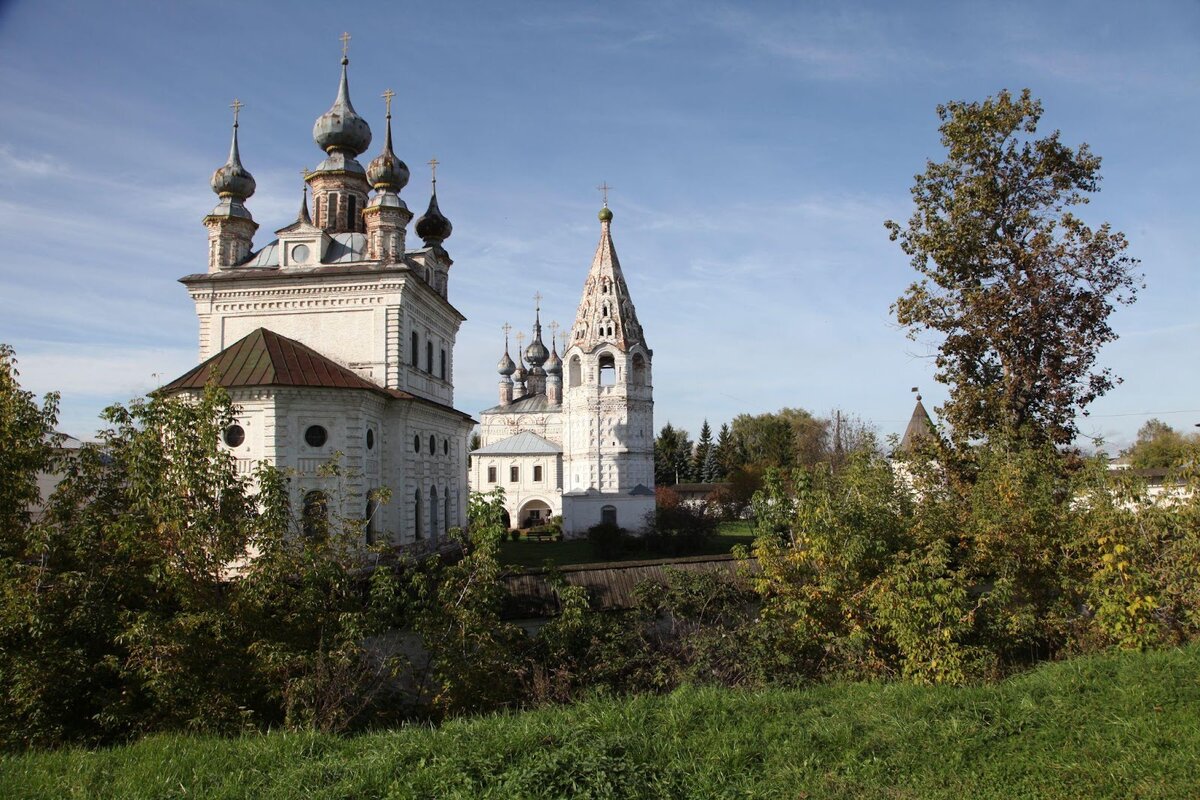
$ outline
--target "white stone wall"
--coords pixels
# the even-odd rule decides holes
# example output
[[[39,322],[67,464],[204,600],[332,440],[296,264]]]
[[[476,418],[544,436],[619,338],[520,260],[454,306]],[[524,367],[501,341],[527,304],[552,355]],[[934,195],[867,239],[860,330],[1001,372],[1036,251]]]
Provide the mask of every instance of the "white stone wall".
[[[462,317],[434,290],[404,268],[347,276],[314,273],[294,279],[273,275],[231,282],[193,283],[190,288],[199,320],[200,361],[209,358],[261,326],[298,341],[382,386],[399,389],[453,406],[453,350]],[[416,364],[412,352],[412,334],[417,334]]]
[[[269,461],[289,473],[292,511],[298,521],[305,494],[313,489],[325,492],[331,500],[330,515],[348,519],[364,517],[369,491],[387,488],[392,498],[376,510],[373,526],[377,540],[399,545],[444,536],[448,528],[465,525],[467,496],[465,443],[471,423],[457,415],[418,402],[390,400],[367,390],[296,389],[234,390],[231,394],[239,410],[237,422],[245,429],[245,442],[232,450],[242,474],[251,474],[259,461]],[[327,429],[327,443],[314,448],[305,441],[305,431],[314,424]],[[319,474],[332,461],[338,453],[339,474],[334,476]],[[420,530],[416,497],[421,494]],[[435,493],[438,513],[432,513]]]

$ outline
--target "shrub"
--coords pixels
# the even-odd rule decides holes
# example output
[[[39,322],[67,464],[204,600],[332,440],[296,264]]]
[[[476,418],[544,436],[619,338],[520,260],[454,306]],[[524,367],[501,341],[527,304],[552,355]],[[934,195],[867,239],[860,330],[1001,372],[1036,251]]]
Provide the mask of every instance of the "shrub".
[[[602,559],[609,559],[617,557],[626,550],[627,535],[624,529],[612,523],[600,523],[588,529],[587,537],[592,547],[594,557]]]

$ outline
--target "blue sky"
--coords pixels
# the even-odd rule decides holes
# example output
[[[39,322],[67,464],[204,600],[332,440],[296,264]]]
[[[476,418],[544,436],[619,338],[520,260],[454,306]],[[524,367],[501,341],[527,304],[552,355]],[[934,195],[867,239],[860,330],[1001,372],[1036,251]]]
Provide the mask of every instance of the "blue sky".
[[[241,156],[259,185],[248,205],[260,225],[256,247],[295,217],[301,168],[320,162],[310,126],[335,97],[342,30],[351,32],[351,98],[378,135],[364,163],[382,142],[384,88],[396,90],[395,148],[414,174],[402,197],[417,211],[428,201],[428,158],[438,157],[440,206],[453,221],[451,299],[467,317],[456,347],[456,406],[473,413],[493,404],[503,322],[530,329],[535,291],[543,293],[543,318],[569,325],[598,236],[599,182],[610,183],[616,246],[655,360],[656,427],[669,421],[696,434],[701,424],[788,406],[858,413],[886,435],[903,429],[917,384],[932,407],[946,398],[932,377],[934,340],[909,341],[890,318],[889,305],[914,278],[906,258],[888,238],[882,221],[909,217],[912,176],[940,157],[935,105],[1029,87],[1044,103],[1043,133],[1058,128],[1069,145],[1086,141],[1104,160],[1102,189],[1082,216],[1125,231],[1147,280],[1139,301],[1112,318],[1120,339],[1100,356],[1125,382],[1094,406],[1082,429],[1120,447],[1150,415],[1187,430],[1200,421],[1197,186],[1200,182],[1200,3],[852,3],[620,2],[428,3],[0,2],[0,340],[15,345],[26,389],[63,391],[61,428],[90,437],[102,407],[142,393],[195,365],[194,308],[177,277],[204,269],[206,234],[200,220],[216,202],[207,181],[226,156],[231,99],[242,99]]]

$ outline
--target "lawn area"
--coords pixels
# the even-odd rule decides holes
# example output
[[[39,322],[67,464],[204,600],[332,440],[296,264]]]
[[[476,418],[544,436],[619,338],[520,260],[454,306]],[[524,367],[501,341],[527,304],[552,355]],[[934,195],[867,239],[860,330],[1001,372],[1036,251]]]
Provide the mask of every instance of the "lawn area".
[[[561,566],[609,561],[641,560],[659,558],[660,554],[638,551],[625,553],[616,558],[601,559],[594,556],[591,545],[586,539],[565,540],[561,542],[528,540],[523,538],[516,542],[508,541],[501,543],[500,554],[501,563],[510,566],[539,567],[549,563],[555,566]],[[737,544],[751,545],[753,539],[752,524],[745,521],[721,522],[718,533],[707,548],[693,555],[727,554]]]
[[[593,699],[571,706],[453,721],[434,729],[418,726],[348,738],[311,733],[272,732],[231,739],[181,735],[155,735],[129,746],[93,751],[71,749],[0,757],[0,794],[8,798],[385,798],[836,798],[951,800],[1003,798],[1200,798],[1200,646],[1158,652],[1112,654],[1047,665],[997,685],[963,688],[864,683],[749,692],[689,687],[668,695]]]

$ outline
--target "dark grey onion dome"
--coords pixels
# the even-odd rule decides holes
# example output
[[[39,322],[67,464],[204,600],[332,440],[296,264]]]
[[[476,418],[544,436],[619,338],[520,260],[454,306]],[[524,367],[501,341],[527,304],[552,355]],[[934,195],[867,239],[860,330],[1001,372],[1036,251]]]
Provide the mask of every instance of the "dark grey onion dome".
[[[550,355],[545,367],[545,372],[549,375],[562,377],[562,362],[556,350],[556,345],[552,346]]]
[[[356,113],[351,103],[348,88],[347,71],[348,59],[343,56],[341,79],[337,97],[331,109],[317,119],[313,129],[313,137],[316,144],[327,153],[335,151],[347,151],[354,157],[365,152],[371,143],[372,137],[368,122]]]
[[[227,162],[213,173],[211,180],[211,186],[214,192],[221,198],[233,198],[239,200],[245,200],[254,194],[256,187],[256,183],[252,175],[244,167],[240,161],[240,156],[238,144],[238,123],[234,122],[231,145]]]
[[[394,154],[392,145],[391,124],[391,113],[387,117],[385,143],[382,153],[370,162],[366,172],[367,178],[372,187],[379,191],[389,191],[398,193],[407,185],[410,175],[407,165]]]
[[[415,230],[429,248],[441,245],[452,234],[452,225],[449,219],[442,214],[438,206],[435,188],[432,194],[428,209],[416,222]]]
[[[518,365],[511,378],[517,383],[525,383],[527,375],[526,371],[523,366]]]
[[[504,354],[498,363],[497,370],[499,374],[507,377],[512,375],[516,370],[516,365],[511,358],[506,347]]]
[[[549,357],[549,352],[541,341],[540,328],[540,324],[535,326],[535,337],[533,341],[526,349],[524,354],[526,363],[532,368],[540,368],[545,364]]]

